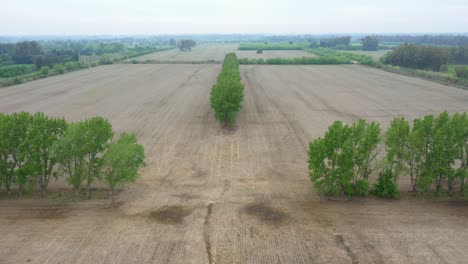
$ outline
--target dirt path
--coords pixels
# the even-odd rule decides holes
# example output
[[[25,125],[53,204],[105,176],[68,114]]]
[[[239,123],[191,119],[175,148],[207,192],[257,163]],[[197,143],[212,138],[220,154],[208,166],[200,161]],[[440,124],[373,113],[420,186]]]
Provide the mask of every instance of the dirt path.
[[[307,178],[306,154],[308,141],[322,134],[335,119],[351,121],[361,117],[386,123],[395,115],[401,114],[411,118],[442,111],[467,111],[468,92],[420,80],[357,66],[241,66],[242,78],[245,85],[245,103],[233,134],[225,135],[215,121],[209,105],[209,92],[220,70],[220,65],[112,65],[63,75],[0,90],[0,112],[43,111],[52,115],[65,115],[70,121],[99,114],[109,119],[118,131],[134,131],[145,146],[147,154],[147,165],[136,183],[123,189],[117,197],[117,206],[109,207],[106,200],[57,205],[41,200],[0,201],[0,263],[320,263],[464,263],[468,256],[468,212],[466,204],[416,201],[391,201],[373,200],[349,202],[321,201]]]

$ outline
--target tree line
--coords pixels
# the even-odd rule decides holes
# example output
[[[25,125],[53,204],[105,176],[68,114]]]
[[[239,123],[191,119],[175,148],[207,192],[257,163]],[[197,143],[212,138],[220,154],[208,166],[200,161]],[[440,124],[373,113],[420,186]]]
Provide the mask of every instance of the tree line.
[[[311,180],[320,193],[333,196],[341,195],[350,196],[366,196],[370,191],[378,196],[389,198],[397,197],[399,193],[397,181],[402,175],[410,178],[412,191],[422,193],[428,192],[434,186],[437,193],[447,192],[453,195],[457,189],[462,196],[465,192],[466,179],[468,175],[468,113],[456,113],[452,115],[444,112],[437,116],[429,115],[414,120],[412,125],[403,117],[394,118],[383,136],[381,134],[381,129],[378,123],[361,120],[350,125],[337,121],[329,127],[323,138],[319,138],[312,141],[309,146],[309,175]],[[378,176],[371,191],[369,176],[377,170]],[[385,155],[379,155],[383,148]]]
[[[452,54],[452,48],[439,47],[427,45],[404,44],[400,46],[392,51],[386,54],[383,58],[383,62],[388,64],[395,65],[403,67],[436,71],[439,71],[441,66],[448,64],[451,58]]]
[[[330,48],[331,47],[335,47],[339,45],[349,46],[351,40],[351,36],[345,36],[343,37],[338,37],[322,39],[320,41],[320,47]]]
[[[404,43],[423,44],[444,45],[459,46],[468,45],[468,36],[464,35],[379,35],[378,37],[379,41],[384,42],[397,42]]]
[[[122,133],[120,138],[114,141],[114,132],[110,123],[102,117],[94,117],[78,122],[68,123],[62,118],[49,117],[42,113],[31,114],[26,112],[21,112],[8,115],[0,113],[0,186],[10,195],[15,185],[21,197],[26,187],[30,189],[38,188],[43,196],[45,196],[51,180],[66,176],[66,182],[72,186],[77,195],[85,188],[89,199],[93,183],[99,179],[109,187],[111,199],[112,198],[115,187],[135,180],[144,161],[144,150],[142,145],[138,144],[135,134]]]
[[[217,83],[213,87],[210,94],[210,100],[211,106],[215,112],[215,118],[225,126],[232,125],[235,121],[237,114],[241,110],[244,95],[243,93],[244,87],[241,81],[238,58],[234,53],[230,53],[225,56],[221,72],[217,79]]]

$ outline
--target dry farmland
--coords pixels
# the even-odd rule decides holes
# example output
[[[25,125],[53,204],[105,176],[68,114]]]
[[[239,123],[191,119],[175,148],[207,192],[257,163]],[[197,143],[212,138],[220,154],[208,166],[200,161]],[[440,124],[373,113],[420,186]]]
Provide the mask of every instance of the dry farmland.
[[[308,263],[465,263],[468,259],[468,208],[466,203],[428,201],[415,199],[383,200],[370,198],[358,201],[328,201],[320,199],[309,180],[307,173],[307,147],[310,140],[321,135],[335,119],[352,121],[362,117],[387,124],[396,114],[412,118],[443,111],[468,111],[468,91],[355,65],[339,66],[241,66],[241,73],[245,88],[244,106],[239,116],[234,134],[225,134],[215,120],[209,102],[209,94],[220,70],[220,65],[180,65],[149,64],[103,66],[0,89],[0,112],[39,111],[73,120],[99,115],[109,119],[117,131],[134,131],[146,149],[147,161],[137,182],[121,190],[113,207],[105,200],[59,203],[51,199],[0,200],[0,263]],[[218,50],[204,58],[222,59],[227,50]],[[52,183],[51,190],[62,188],[61,183]],[[407,183],[401,182],[402,189],[407,188]],[[160,56],[167,51],[148,56]]]
[[[236,53],[237,57],[240,58],[257,59],[261,58],[265,59],[274,58],[290,58],[311,57],[317,57],[315,54],[301,50],[264,50],[263,49],[262,54],[257,54],[257,51],[253,50],[237,50]]]
[[[242,50],[238,50],[238,45],[228,44],[202,44],[197,46],[196,46],[189,52],[185,51],[181,51],[178,49],[167,50],[146,55],[134,58],[139,61],[145,61],[147,60],[156,62],[177,63],[187,63],[208,62],[212,61],[220,63],[222,62],[226,54],[234,51],[239,58],[243,58],[256,59],[261,58],[265,59],[272,58],[289,58],[312,57],[317,57],[312,53],[301,50],[264,50],[262,54],[257,54],[255,50],[250,51]]]
[[[171,63],[176,62],[180,63],[182,62],[189,63],[203,61],[211,61],[222,62],[226,54],[230,52],[234,52],[238,49],[238,45],[229,44],[221,45],[222,44],[215,45],[205,44],[201,44],[196,46],[189,52],[176,49],[158,52],[135,58],[136,60],[141,61],[149,60],[153,61],[164,62],[169,62]]]

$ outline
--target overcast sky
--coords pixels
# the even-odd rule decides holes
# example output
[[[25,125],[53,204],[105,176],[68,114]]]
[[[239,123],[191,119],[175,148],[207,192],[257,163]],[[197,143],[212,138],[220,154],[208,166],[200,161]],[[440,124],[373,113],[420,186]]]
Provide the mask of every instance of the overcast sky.
[[[311,0],[150,0],[0,0],[1,13],[0,20],[0,35],[38,35],[42,34],[65,35],[128,34],[171,34],[194,33],[271,33],[276,34],[299,33],[396,33],[431,33],[468,32],[468,0],[390,0],[386,1],[370,0],[323,0],[319,1]]]

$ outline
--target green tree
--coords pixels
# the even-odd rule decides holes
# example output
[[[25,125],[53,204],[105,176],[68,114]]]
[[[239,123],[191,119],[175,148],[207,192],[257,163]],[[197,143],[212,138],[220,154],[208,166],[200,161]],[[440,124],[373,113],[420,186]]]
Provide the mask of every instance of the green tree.
[[[324,137],[312,141],[309,146],[309,172],[310,178],[319,192],[330,195],[366,196],[369,187],[368,180],[369,174],[372,172],[371,165],[377,154],[376,150],[380,139],[380,126],[376,123],[367,123],[363,119],[349,126],[344,124],[340,121],[334,122],[328,129]]]
[[[449,192],[453,192],[453,183],[455,176],[455,171],[453,167],[456,158],[457,152],[455,145],[455,131],[452,124],[450,116],[447,112],[443,112],[435,119],[433,137],[433,149],[430,155],[430,159],[432,170],[436,176],[436,188],[437,192],[442,192],[442,181],[444,178],[448,178]]]
[[[352,147],[348,139],[351,134],[350,128],[339,121],[335,121],[328,129],[324,137],[316,139],[309,144],[309,172],[310,178],[319,192],[329,195],[343,195],[352,191],[352,187],[350,183],[354,175],[353,170],[353,165]]]
[[[188,39],[184,39],[179,42],[179,49],[182,51],[189,51],[194,47],[196,46],[196,42],[193,40]]]
[[[218,77],[218,81],[213,87],[210,94],[210,103],[215,112],[216,119],[221,122],[224,126],[233,124],[239,111],[242,107],[242,103],[244,95],[243,93],[244,87],[240,80],[239,65],[236,55],[231,53],[226,55],[221,73]]]
[[[468,116],[466,112],[462,113],[455,113],[452,117],[451,121],[454,132],[454,144],[456,153],[456,158],[459,162],[455,170],[455,176],[459,177],[460,185],[460,193],[464,194],[465,180],[468,175]]]
[[[94,117],[84,121],[85,131],[83,135],[85,143],[84,145],[86,154],[86,164],[85,162],[86,170],[85,174],[86,178],[86,183],[87,195],[88,199],[90,198],[91,186],[92,182],[99,176],[100,165],[102,164],[100,161],[100,156],[104,150],[108,147],[114,135],[113,129],[111,124],[105,119],[101,117]]]
[[[378,50],[379,40],[377,36],[367,36],[362,39],[361,38],[362,46],[362,50],[367,51],[374,51]]]
[[[23,187],[27,180],[27,173],[25,173],[23,166],[24,166],[27,149],[24,145],[25,140],[26,140],[31,122],[31,114],[24,112],[14,113],[10,115],[0,115],[0,167],[2,178],[2,182],[6,189],[8,194],[11,194],[11,190],[12,184],[16,182],[19,187],[19,194],[22,195]]]
[[[103,165],[102,169],[103,173],[103,178],[109,187],[111,200],[113,198],[114,191],[117,186],[127,183],[135,181],[138,175],[139,168],[144,164],[144,158],[145,158],[143,146],[137,143],[135,134],[131,134],[123,133],[117,141],[110,144],[102,159]]]
[[[85,160],[87,149],[86,144],[87,144],[85,135],[87,131],[86,126],[84,122],[77,122],[69,125],[65,132],[59,141],[56,146],[57,159],[63,169],[68,175],[67,182],[73,186],[76,194],[78,195],[85,177]]]
[[[62,118],[51,118],[42,113],[36,113],[33,117],[30,131],[29,132],[25,143],[28,150],[28,154],[26,157],[26,165],[28,168],[28,173],[37,180],[41,191],[42,195],[45,196],[51,176],[58,177],[58,175],[54,170],[57,163],[57,154],[55,146],[67,128],[67,122]]]
[[[409,141],[410,131],[410,126],[407,120],[403,117],[395,117],[391,122],[389,127],[386,132],[385,137],[385,144],[387,153],[386,157],[391,173],[394,177],[396,182],[399,176],[404,170],[408,162]]]
[[[415,119],[413,122],[413,128],[410,137],[410,145],[414,161],[414,180],[415,188],[420,191],[426,192],[435,180],[435,176],[430,158],[433,149],[434,131],[434,115],[428,115],[421,119]]]

